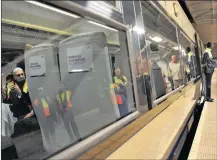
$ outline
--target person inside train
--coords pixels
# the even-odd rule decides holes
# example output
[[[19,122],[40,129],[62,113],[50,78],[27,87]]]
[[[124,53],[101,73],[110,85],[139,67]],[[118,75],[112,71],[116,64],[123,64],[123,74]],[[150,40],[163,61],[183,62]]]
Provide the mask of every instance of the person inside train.
[[[12,73],[6,76],[6,81],[5,85],[2,85],[2,91],[1,89],[3,101],[4,103],[8,103],[8,85],[12,80],[13,82],[13,77]]]
[[[120,115],[122,117],[128,114],[129,112],[128,108],[127,95],[127,86],[128,82],[126,76],[125,77],[122,73],[121,75],[121,71],[119,67],[118,66],[115,70],[115,75],[113,79],[115,85],[117,85],[117,89],[116,87],[115,90],[116,95],[117,95],[121,96],[122,102],[122,104],[118,104]]]
[[[182,85],[181,71],[181,67],[179,62],[177,62],[177,58],[176,55],[172,55],[171,60],[171,62],[169,64],[169,72],[172,76],[173,81],[174,85],[174,89],[176,89]]]
[[[54,106],[54,102],[51,101],[49,97],[45,94],[44,89],[41,87],[40,86],[37,90],[37,96],[33,101],[33,107],[37,108],[35,110],[35,111],[37,115],[37,118],[39,118],[41,123],[43,123],[40,127],[44,133],[46,141],[48,144],[50,146],[56,142],[55,139],[54,132],[55,134],[55,124],[57,121],[57,116],[55,111],[53,110]]]
[[[165,95],[166,93],[166,86],[165,75],[162,70],[158,65],[156,61],[155,60],[151,60],[151,64],[152,72],[154,80],[154,83],[156,91],[156,99],[157,99]]]
[[[26,82],[24,73],[22,69],[17,67],[13,71],[13,79],[12,81],[8,83],[7,89],[8,99],[9,101],[12,105],[12,110],[14,117],[16,117],[19,119],[26,117],[31,117],[33,112],[32,113],[31,106],[31,101],[29,96],[27,82]]]
[[[213,102],[214,100],[215,99],[211,98],[211,81],[212,77],[215,67],[215,61],[213,61],[213,59],[212,52],[211,52],[214,46],[215,45],[210,42],[208,42],[205,50],[203,56],[202,63],[205,76],[205,78],[206,84],[205,82],[206,90],[206,96],[205,100],[209,102]]]
[[[193,77],[195,77],[194,62],[194,56],[193,52],[192,52],[190,47],[187,47],[186,50],[188,59],[187,60],[187,65],[189,70],[188,71],[190,70],[190,75],[191,79]]]
[[[71,91],[66,89],[66,87],[62,84],[60,84],[58,92],[56,96],[56,99],[58,106],[57,108],[61,118],[62,118],[64,125],[68,135],[69,135],[70,139],[75,140],[75,139],[80,141],[81,137],[79,130],[75,121],[75,116],[73,112],[72,104],[71,99],[72,101],[72,93]]]

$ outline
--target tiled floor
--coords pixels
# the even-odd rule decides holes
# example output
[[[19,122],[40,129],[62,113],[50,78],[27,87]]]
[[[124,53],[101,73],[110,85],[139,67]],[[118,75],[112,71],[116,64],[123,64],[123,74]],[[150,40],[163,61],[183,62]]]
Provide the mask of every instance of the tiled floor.
[[[212,80],[212,96],[215,100],[215,101],[211,103],[209,102],[205,102],[205,103],[201,116],[198,126],[193,143],[191,149],[188,159],[207,159],[205,160],[212,159],[217,159],[217,70],[215,70]]]

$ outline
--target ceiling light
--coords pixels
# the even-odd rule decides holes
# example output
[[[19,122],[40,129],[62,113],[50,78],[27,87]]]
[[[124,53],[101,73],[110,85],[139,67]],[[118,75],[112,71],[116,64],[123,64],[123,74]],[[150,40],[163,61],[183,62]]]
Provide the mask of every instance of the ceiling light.
[[[179,49],[177,45],[176,47],[173,47],[174,50],[178,50]]]
[[[140,33],[140,35],[145,33],[145,30],[143,28],[136,26],[134,26],[133,29],[133,31],[137,32],[139,35]]]
[[[89,20],[88,22],[95,25],[108,29],[113,31],[118,32],[118,30],[112,28],[99,23]]]
[[[161,42],[163,39],[162,38],[157,36],[153,37],[149,36],[150,39],[156,42]]]
[[[38,6],[54,11],[65,15],[75,18],[79,18],[81,17],[74,14],[61,10],[50,6],[36,1],[24,1]]]

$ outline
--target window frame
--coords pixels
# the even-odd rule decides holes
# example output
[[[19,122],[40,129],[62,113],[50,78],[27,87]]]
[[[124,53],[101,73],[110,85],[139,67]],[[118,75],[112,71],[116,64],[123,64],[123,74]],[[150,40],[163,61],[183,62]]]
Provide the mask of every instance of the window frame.
[[[184,32],[180,31],[180,34],[186,38],[186,40],[188,40],[189,44],[192,45],[190,46],[192,50],[192,46],[194,47],[195,50],[196,45]],[[197,75],[190,81],[187,84],[188,84],[193,81],[197,78]],[[196,73],[195,62],[193,61],[193,65],[194,65],[194,71]],[[179,37],[179,38],[181,38]],[[194,54],[195,54],[195,53]],[[183,56],[182,56],[183,57]],[[183,59],[183,58],[182,59]]]
[[[175,28],[176,36],[176,40],[178,47],[179,45],[178,28],[176,24],[159,8],[153,1],[149,1],[147,2],[153,6],[151,7],[154,7],[159,13],[161,15]],[[163,96],[157,99],[154,99],[152,95],[152,108],[154,108],[156,106],[168,97],[173,94],[177,92],[183,88],[185,86],[183,85],[178,88],[172,91],[167,93]],[[150,56],[151,54],[149,49],[147,49],[147,57],[148,61],[150,60]],[[148,44],[146,37],[146,33],[144,34],[146,46],[147,48],[147,42]],[[154,75],[150,74],[150,81],[154,82],[153,81],[153,76]],[[151,68],[150,64],[148,64],[149,72],[149,73],[151,72],[150,68]],[[143,11],[142,7],[144,2],[141,1],[141,7],[142,11]],[[155,88],[156,87],[152,87],[152,92]],[[146,28],[146,27],[143,22],[144,28]],[[180,56],[180,49],[179,51],[178,50]],[[142,17],[144,17],[143,15],[142,13]],[[182,57],[183,56],[179,57],[182,58]]]
[[[99,140],[104,138],[119,130],[121,128],[130,122],[136,119],[140,114],[138,106],[136,102],[136,87],[132,87],[132,89],[134,101],[136,105],[136,110],[135,110],[125,117],[121,118],[121,119],[116,121],[113,123],[103,127],[103,128],[87,137],[88,138],[83,139],[75,144],[70,144],[59,150],[53,153],[48,155],[46,158],[53,157],[57,157],[56,156],[62,159],[63,157],[67,157],[67,155],[71,155],[70,156],[79,154],[77,149],[77,147],[82,148],[82,151],[80,148],[79,152],[81,152],[99,142]],[[132,74],[132,65],[130,60],[131,56],[135,56],[129,45],[130,41],[129,33],[131,30],[131,28],[122,23],[119,23],[112,19],[113,18],[103,17],[102,15],[92,16],[93,12],[88,18],[86,17],[84,18],[88,19],[92,20],[103,25],[108,26],[121,31],[125,32],[127,39],[126,44],[128,52],[127,55],[129,58],[130,75],[134,86],[134,77],[133,79],[134,74]],[[76,14],[80,15],[81,12],[75,11],[75,15]],[[118,9],[111,5],[109,5],[113,8],[117,10]],[[85,17],[81,14],[81,17],[83,18]],[[66,8],[61,8],[62,11]],[[62,150],[64,154],[65,153],[66,154],[62,155]],[[47,4],[45,4],[49,6],[51,5]],[[87,10],[86,8],[83,10]],[[110,4],[105,3],[108,5]],[[78,6],[75,7],[79,8]],[[122,4],[121,1],[120,4]]]

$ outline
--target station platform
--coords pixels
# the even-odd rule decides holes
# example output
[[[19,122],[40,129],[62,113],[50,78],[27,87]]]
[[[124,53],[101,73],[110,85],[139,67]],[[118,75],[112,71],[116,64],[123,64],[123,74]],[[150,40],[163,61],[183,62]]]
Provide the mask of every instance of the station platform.
[[[192,144],[188,159],[217,159],[217,69],[216,69],[213,75],[212,82],[212,94],[211,94],[214,99],[214,102],[205,102],[201,116],[196,133]]]
[[[199,78],[198,80],[190,83],[179,91],[158,105],[150,111],[142,115],[134,121],[111,136],[106,139],[102,142],[84,153],[75,159],[112,159],[110,160],[117,159],[167,159],[171,156],[171,152],[179,139],[184,129],[186,135],[188,130],[188,125],[191,118],[194,110],[197,103],[197,98],[195,98],[195,94],[200,86],[200,82]],[[172,158],[178,159],[179,158],[172,154]]]

